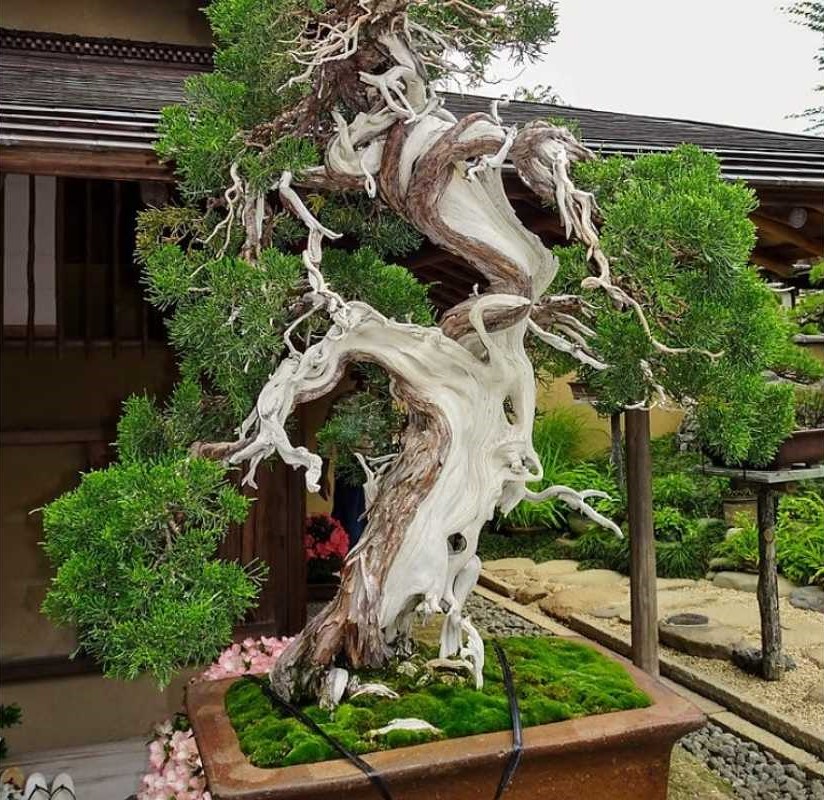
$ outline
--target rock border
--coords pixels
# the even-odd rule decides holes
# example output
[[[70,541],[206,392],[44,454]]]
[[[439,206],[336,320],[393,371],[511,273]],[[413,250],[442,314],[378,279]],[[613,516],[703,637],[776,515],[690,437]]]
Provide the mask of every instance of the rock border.
[[[703,697],[719,704],[740,717],[809,755],[809,760],[799,761],[800,756],[775,753],[796,763],[815,778],[824,778],[824,764],[817,759],[824,759],[824,739],[812,728],[801,725],[787,717],[755,705],[737,696],[725,687],[690,669],[674,662],[665,655],[661,655],[659,661],[661,674]],[[618,637],[593,625],[579,615],[571,615],[562,625],[555,621],[485,587],[489,583],[479,580],[480,585],[474,590],[488,599],[498,603],[508,610],[548,630],[556,633],[574,631],[626,657],[631,655],[629,643]],[[711,720],[715,715],[709,714]]]

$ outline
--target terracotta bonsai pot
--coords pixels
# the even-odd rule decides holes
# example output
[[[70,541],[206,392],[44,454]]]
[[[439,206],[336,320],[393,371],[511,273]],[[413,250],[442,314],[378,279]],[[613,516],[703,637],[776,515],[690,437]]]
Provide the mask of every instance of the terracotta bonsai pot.
[[[757,497],[749,495],[747,496],[732,496],[723,498],[722,505],[724,522],[729,526],[735,525],[735,517],[739,514],[744,514],[754,522],[757,522]]]
[[[802,429],[794,431],[781,445],[771,465],[775,467],[785,467],[800,464],[814,465],[824,461],[824,428],[816,428],[814,429]]]
[[[595,398],[588,386],[585,383],[577,381],[570,381],[568,385],[570,389],[573,399],[580,402],[593,402]]]
[[[704,715],[693,705],[619,657],[595,645],[591,646],[624,664],[639,688],[647,693],[653,704],[648,708],[611,713],[528,728],[524,732],[523,759],[506,794],[507,800],[576,800],[593,797],[616,800],[666,800],[670,754],[676,740],[705,723]],[[187,709],[202,758],[210,792],[215,800],[377,800],[379,793],[360,771],[343,759],[274,769],[255,768],[244,756],[224,708],[224,695],[234,678],[222,681],[194,683],[187,688]],[[511,749],[511,732],[504,731],[401,748],[367,755],[365,759],[381,774],[395,800],[488,800],[493,797]]]

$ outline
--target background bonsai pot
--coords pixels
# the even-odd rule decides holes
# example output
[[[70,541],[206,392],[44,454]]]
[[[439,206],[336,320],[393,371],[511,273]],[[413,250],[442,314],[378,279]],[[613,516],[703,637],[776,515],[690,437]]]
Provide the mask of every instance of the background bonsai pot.
[[[510,800],[577,800],[595,795],[612,800],[666,800],[670,756],[675,740],[704,724],[705,718],[697,708],[623,659],[595,645],[591,645],[626,667],[636,684],[653,701],[650,707],[569,720],[525,729],[523,759],[505,796]],[[187,710],[199,747],[213,800],[374,800],[379,794],[367,778],[347,761],[337,760],[273,769],[256,768],[244,757],[224,706],[224,695],[234,679],[190,684],[187,690]],[[364,757],[382,776],[396,800],[486,800],[493,797],[511,749],[511,732],[503,731],[377,752]]]
[[[787,467],[796,464],[814,465],[824,461],[824,427],[794,430],[787,439],[782,443],[771,464],[772,467]]]
[[[754,522],[757,521],[757,498],[751,493],[744,494],[725,496],[722,501],[723,516],[724,520],[728,526],[732,526],[736,524],[735,519],[738,514],[744,514]]]

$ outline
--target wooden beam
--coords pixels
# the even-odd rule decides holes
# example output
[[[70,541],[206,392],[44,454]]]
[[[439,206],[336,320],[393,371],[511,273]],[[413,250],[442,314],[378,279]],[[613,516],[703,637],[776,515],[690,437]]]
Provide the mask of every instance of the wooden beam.
[[[36,177],[29,174],[28,187],[28,209],[27,228],[28,226],[26,271],[27,277],[27,313],[26,336],[26,355],[31,355],[33,348],[35,333],[36,295],[35,266],[36,252]]]
[[[791,277],[793,273],[793,264],[789,262],[780,260],[771,255],[765,253],[757,247],[751,254],[751,262],[766,269],[778,276],[786,278]]]
[[[759,573],[757,588],[757,594],[760,616],[762,652],[762,672],[765,679],[775,681],[782,677],[784,669],[782,653],[782,636],[780,623],[775,534],[776,508],[776,494],[769,485],[759,486],[758,499]]]
[[[809,254],[815,256],[824,256],[824,241],[815,241],[802,234],[794,228],[787,224],[760,213],[754,213],[751,218],[757,227],[759,234],[763,232],[767,237],[780,242],[792,244]]]
[[[631,637],[633,664],[655,677],[659,675],[658,652],[658,625],[655,544],[653,532],[651,474],[650,429],[649,411],[636,409],[625,411],[628,511],[630,544]]]
[[[74,148],[54,148],[4,145],[0,147],[0,156],[4,172],[55,176],[129,180],[153,180],[169,182],[173,181],[173,173],[170,167],[159,162],[153,151],[98,150],[94,149],[82,150]]]

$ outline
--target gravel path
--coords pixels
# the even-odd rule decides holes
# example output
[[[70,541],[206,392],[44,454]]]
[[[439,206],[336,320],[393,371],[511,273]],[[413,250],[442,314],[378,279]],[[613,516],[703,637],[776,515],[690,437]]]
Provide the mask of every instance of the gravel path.
[[[680,743],[684,748],[706,763],[712,771],[732,784],[738,797],[742,800],[824,800],[824,781],[810,779],[803,770],[794,764],[786,764],[753,743],[742,739],[710,723],[703,728],[683,738]]]
[[[795,764],[786,764],[754,743],[744,740],[710,723],[703,728],[683,738],[679,744],[703,762],[717,775],[732,784],[736,797],[742,800],[824,800],[824,781],[812,779]],[[547,631],[510,612],[493,602],[478,595],[471,595],[464,607],[478,628],[497,636],[531,634],[546,635]]]

